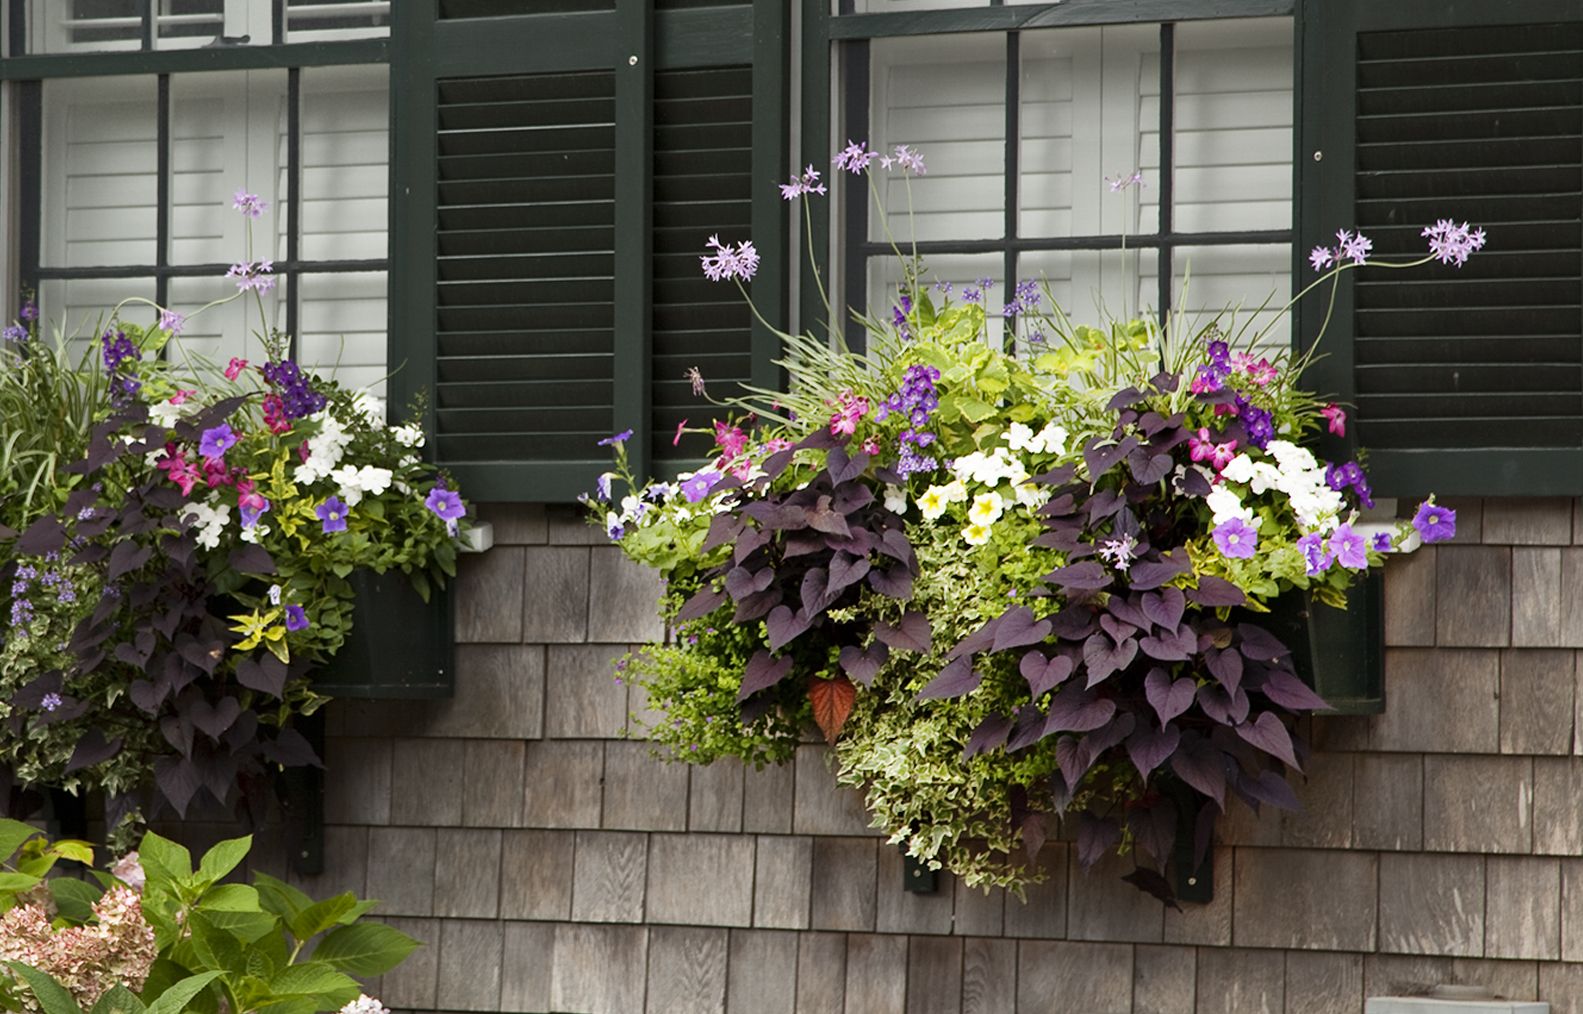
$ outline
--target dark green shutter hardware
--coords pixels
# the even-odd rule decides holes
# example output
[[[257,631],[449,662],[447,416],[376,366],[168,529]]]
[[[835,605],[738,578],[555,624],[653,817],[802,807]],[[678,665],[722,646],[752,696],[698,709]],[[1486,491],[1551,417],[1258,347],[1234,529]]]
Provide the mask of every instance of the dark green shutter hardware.
[[[450,588],[432,590],[428,603],[414,589],[408,576],[396,570],[380,575],[370,570],[358,569],[348,579],[356,593],[351,632],[339,652],[313,678],[314,690],[329,696],[371,699],[449,699],[454,689],[453,600]]]
[[[908,854],[905,845],[900,847],[903,860],[903,889],[909,893],[922,894],[933,894],[938,892],[938,878],[937,871],[931,868],[925,863]]]
[[[1328,702],[1335,714],[1376,714],[1384,712],[1383,619],[1384,571],[1377,569],[1369,571],[1348,593],[1347,608],[1339,609],[1314,602],[1305,592],[1289,592],[1274,603],[1269,614],[1248,614],[1244,619],[1267,628],[1291,650],[1294,669],[1303,680]]]

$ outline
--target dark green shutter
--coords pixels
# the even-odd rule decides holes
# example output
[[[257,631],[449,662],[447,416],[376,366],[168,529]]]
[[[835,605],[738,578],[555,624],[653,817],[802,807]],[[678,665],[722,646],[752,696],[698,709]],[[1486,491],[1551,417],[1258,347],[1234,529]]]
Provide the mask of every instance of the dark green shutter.
[[[1460,269],[1436,264],[1406,272],[1371,269],[1345,275],[1313,385],[1356,404],[1349,440],[1366,451],[1375,487],[1380,494],[1577,494],[1583,491],[1583,39],[1583,14],[1575,3],[1475,4],[1439,0],[1349,1],[1302,4],[1301,132],[1298,149],[1301,253],[1332,238],[1336,228],[1359,228],[1375,242],[1375,256],[1402,262],[1423,255],[1422,227],[1444,217],[1485,227],[1489,245]],[[1298,314],[1304,341],[1312,341],[1326,313],[1326,291],[1315,291]]]
[[[698,261],[709,235],[756,241],[765,259],[753,294],[770,319],[785,319],[785,210],[758,195],[786,173],[785,0],[725,6],[672,1],[569,5],[553,0],[512,6],[478,0],[422,0],[397,6],[393,42],[392,333],[393,399],[426,392],[435,456],[476,500],[567,501],[589,488],[611,461],[598,439],[625,428],[636,431],[628,448],[638,473],[671,471],[708,451],[697,439],[672,447],[677,422],[707,426],[712,409],[693,396],[682,372],[697,365],[715,397],[730,396],[744,380],[767,381],[774,350],[730,286],[705,282]]]

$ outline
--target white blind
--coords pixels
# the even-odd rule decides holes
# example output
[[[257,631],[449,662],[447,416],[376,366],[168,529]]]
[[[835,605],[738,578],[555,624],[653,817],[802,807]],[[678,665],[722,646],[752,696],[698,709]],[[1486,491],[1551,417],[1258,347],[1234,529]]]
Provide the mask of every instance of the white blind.
[[[28,51],[34,53],[133,50],[143,47],[142,0],[28,0]],[[234,44],[265,45],[273,41],[272,0],[152,0],[153,48],[162,49],[207,47],[223,36]],[[285,0],[284,42],[328,41],[389,35],[390,0]]]

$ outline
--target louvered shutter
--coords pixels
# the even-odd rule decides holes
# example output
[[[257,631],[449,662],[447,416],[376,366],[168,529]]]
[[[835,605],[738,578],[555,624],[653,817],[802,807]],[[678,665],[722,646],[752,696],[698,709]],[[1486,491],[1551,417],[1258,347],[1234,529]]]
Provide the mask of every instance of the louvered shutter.
[[[638,474],[671,472],[708,451],[700,437],[672,446],[677,424],[707,425],[713,408],[693,396],[683,371],[698,366],[715,397],[730,396],[743,381],[767,382],[773,351],[732,286],[707,283],[697,260],[709,235],[756,241],[765,259],[753,295],[770,318],[785,314],[784,213],[772,184],[784,174],[783,35],[754,28],[786,22],[784,0],[748,7],[682,3],[598,5],[537,0],[510,17],[488,0],[427,0],[395,6],[393,78],[396,168],[393,215],[392,328],[393,398],[428,391],[436,457],[478,498],[563,501],[589,489],[611,460],[598,439],[625,428],[636,431],[627,447]],[[765,69],[755,62],[755,45],[776,47]]]
[[[1347,276],[1314,375],[1323,387],[1344,394],[1357,406],[1352,438],[1366,450],[1377,491],[1403,494],[1577,494],[1583,491],[1583,269],[1579,238],[1583,225],[1583,20],[1575,3],[1478,5],[1420,0],[1389,5],[1351,0],[1305,12],[1301,218],[1306,246],[1322,242],[1337,228],[1357,226],[1374,241],[1376,256],[1401,262],[1424,255],[1423,226],[1445,217],[1485,227],[1489,245],[1460,269],[1436,264],[1405,273],[1374,269]],[[1302,309],[1303,335],[1311,341],[1325,312],[1323,293]]]

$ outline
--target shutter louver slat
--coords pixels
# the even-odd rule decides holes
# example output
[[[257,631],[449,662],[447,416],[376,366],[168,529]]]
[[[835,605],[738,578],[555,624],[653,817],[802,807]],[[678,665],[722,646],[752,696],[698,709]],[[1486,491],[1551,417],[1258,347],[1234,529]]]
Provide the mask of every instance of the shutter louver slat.
[[[1357,226],[1374,239],[1376,255],[1391,261],[1422,256],[1421,224],[1449,216],[1485,227],[1490,244],[1460,269],[1435,264],[1406,278],[1394,272],[1361,273],[1354,282],[1354,374],[1361,443],[1383,451],[1514,447],[1579,448],[1583,443],[1583,289],[1577,281],[1583,265],[1583,24],[1366,32],[1358,35],[1355,191]]]
[[[436,396],[437,444],[442,461],[463,463],[502,460],[550,462],[588,460],[596,440],[607,434],[613,409],[614,189],[614,114],[612,74],[602,71],[440,81],[438,85]]]
[[[752,185],[751,164],[752,68],[732,67],[718,69],[662,71],[655,76],[652,268],[652,454],[663,470],[709,454],[711,439],[691,433],[673,447],[675,428],[684,419],[699,428],[723,413],[693,394],[683,372],[697,366],[715,398],[731,397],[750,377],[750,314],[734,284],[709,282],[701,273],[700,260],[706,237],[717,234],[723,243],[750,239]]]

